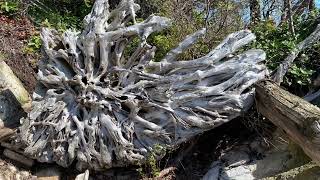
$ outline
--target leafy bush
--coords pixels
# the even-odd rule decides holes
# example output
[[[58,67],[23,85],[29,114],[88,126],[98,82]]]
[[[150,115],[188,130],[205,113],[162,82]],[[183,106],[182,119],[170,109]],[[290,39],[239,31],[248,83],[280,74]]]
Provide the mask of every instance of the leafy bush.
[[[35,23],[37,27],[45,27],[54,28],[61,32],[62,32],[69,28],[74,29],[80,29],[82,26],[82,21],[85,15],[86,15],[91,11],[91,7],[94,1],[88,0],[41,0],[35,1],[31,0],[34,2],[28,7],[27,12],[28,14]],[[41,45],[42,43],[39,35],[38,34],[31,37],[30,38],[27,43],[23,50],[24,53],[30,55],[34,55],[37,57],[39,57]],[[34,59],[30,62],[32,66],[36,67],[37,61]]]
[[[31,37],[28,42],[26,47],[24,49],[24,53],[29,54],[36,53],[34,52],[40,51],[41,46],[42,42],[40,37],[39,35],[35,35]]]
[[[317,24],[317,20],[318,12],[314,12],[307,17],[303,17],[295,18],[295,26],[296,34],[294,38],[289,30],[288,24],[282,24],[281,26],[277,26],[272,20],[262,22],[254,27],[252,30],[256,34],[257,38],[256,42],[253,45],[254,48],[259,48],[264,50],[267,54],[267,59],[266,64],[270,70],[275,70],[284,59],[288,56],[291,51],[293,51],[297,44],[302,41],[313,32]],[[315,62],[319,60],[315,54],[320,54],[320,44],[316,44],[311,48],[301,53],[290,69],[288,73],[285,77],[284,86],[288,88],[290,91],[300,95],[303,95],[309,91],[311,84],[313,75],[316,70],[320,66]]]
[[[28,13],[31,17],[36,23],[37,25],[55,28],[61,31],[63,31],[69,28],[78,29],[82,28],[82,21],[85,15],[86,15],[91,11],[92,2],[88,0],[59,0],[55,1],[49,0],[39,0],[37,4],[35,1],[35,5],[29,6]]]
[[[19,6],[19,2],[17,1],[9,0],[11,1],[4,0],[6,1],[0,2],[0,13],[6,14],[7,15],[11,15],[17,12]]]
[[[160,173],[161,169],[160,168],[160,163],[158,158],[161,157],[161,158],[164,157],[167,151],[167,149],[159,144],[155,144],[150,154],[147,158],[144,166],[139,165],[141,166],[137,170],[142,178],[144,179],[149,177],[154,178],[158,177]]]

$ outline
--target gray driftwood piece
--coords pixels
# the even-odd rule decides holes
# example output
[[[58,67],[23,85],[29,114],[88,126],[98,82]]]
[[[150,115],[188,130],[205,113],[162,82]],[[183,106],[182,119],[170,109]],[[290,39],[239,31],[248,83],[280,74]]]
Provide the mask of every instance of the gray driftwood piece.
[[[306,101],[282,89],[277,85],[273,82],[269,81],[261,81],[256,86],[256,102],[257,108],[260,113],[286,132],[294,142],[298,144],[302,148],[306,154],[310,157],[320,166],[320,109]]]
[[[142,22],[136,22],[135,16],[140,7],[131,0],[122,0],[116,9],[109,9],[108,0],[97,0],[92,11],[84,20],[84,31],[78,32],[69,30],[61,35],[55,30],[43,29],[41,34],[46,59],[41,61],[38,76],[39,84],[33,98],[32,110],[23,121],[20,135],[21,141],[25,146],[25,154],[42,162],[55,162],[62,166],[66,167],[76,160],[78,169],[93,169],[97,170],[134,164],[144,163],[150,152],[156,152],[160,148],[174,148],[198,134],[214,128],[235,118],[252,105],[254,92],[250,86],[259,80],[264,78],[267,73],[266,66],[262,63],[267,55],[261,50],[249,50],[237,55],[231,56],[240,48],[254,40],[255,36],[250,31],[244,30],[231,34],[219,45],[205,56],[197,59],[186,61],[179,61],[179,55],[194,44],[205,33],[203,29],[189,36],[165,56],[161,62],[154,62],[154,55],[157,48],[147,43],[147,39],[150,34],[161,31],[170,25],[169,19],[157,16],[151,16]],[[138,38],[139,42],[133,52],[128,51],[128,47],[132,45]]]
[[[0,58],[0,90],[1,92],[6,91],[10,91],[10,94],[14,96],[12,99],[15,99],[19,105],[20,106],[26,111],[29,111],[31,107],[31,98],[29,94],[25,88],[24,87],[22,83],[15,75],[9,66],[5,63],[3,59]],[[7,113],[8,115],[13,113]]]
[[[8,149],[5,149],[3,153],[3,155],[7,157],[8,158],[20,163],[25,166],[29,168],[33,166],[34,162],[34,160],[29,158],[27,158],[24,156],[16,152],[12,151]]]
[[[15,76],[13,72],[7,64],[0,58],[0,141],[6,139],[15,133],[15,129],[20,125],[20,119],[26,115],[25,111],[30,110],[31,106],[31,98],[29,94],[23,86],[20,80]]]

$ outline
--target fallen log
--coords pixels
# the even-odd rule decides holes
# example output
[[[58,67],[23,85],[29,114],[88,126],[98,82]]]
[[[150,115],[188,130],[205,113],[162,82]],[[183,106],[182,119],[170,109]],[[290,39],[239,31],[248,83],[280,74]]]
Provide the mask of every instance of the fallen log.
[[[25,166],[30,168],[31,167],[33,166],[34,162],[35,161],[31,159],[24,156],[20,154],[15,152],[8,149],[5,149],[3,153],[3,155],[10,159],[11,159],[19,163],[20,163]]]
[[[306,101],[282,89],[275,83],[270,81],[265,80],[256,84],[256,103],[257,109],[260,113],[286,132],[294,142],[301,146],[305,153],[315,161],[320,166],[320,109]]]

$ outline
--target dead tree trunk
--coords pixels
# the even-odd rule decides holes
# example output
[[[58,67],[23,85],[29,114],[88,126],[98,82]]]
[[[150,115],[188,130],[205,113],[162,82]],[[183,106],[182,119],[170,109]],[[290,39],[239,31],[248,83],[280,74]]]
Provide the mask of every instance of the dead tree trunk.
[[[257,23],[261,20],[260,7],[260,1],[258,0],[250,0],[250,8],[251,24],[253,25]]]
[[[309,156],[316,162],[320,165],[320,109],[304,100],[282,89],[277,85],[270,81],[263,81],[256,84],[256,101],[258,111],[267,118],[271,121],[277,126],[284,130],[291,138],[294,142],[301,146],[305,153]]]
[[[288,2],[286,3],[288,7],[287,10],[288,8],[289,27],[289,28],[291,35],[295,38],[296,38],[295,35],[295,31],[293,19],[292,10],[292,5],[290,0],[285,0]]]

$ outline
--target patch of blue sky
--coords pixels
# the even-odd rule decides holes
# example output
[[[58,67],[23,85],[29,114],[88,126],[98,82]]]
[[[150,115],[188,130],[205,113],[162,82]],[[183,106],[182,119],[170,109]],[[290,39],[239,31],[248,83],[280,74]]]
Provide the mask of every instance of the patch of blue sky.
[[[320,8],[320,0],[316,0],[315,3],[316,3],[316,7],[319,8]]]

